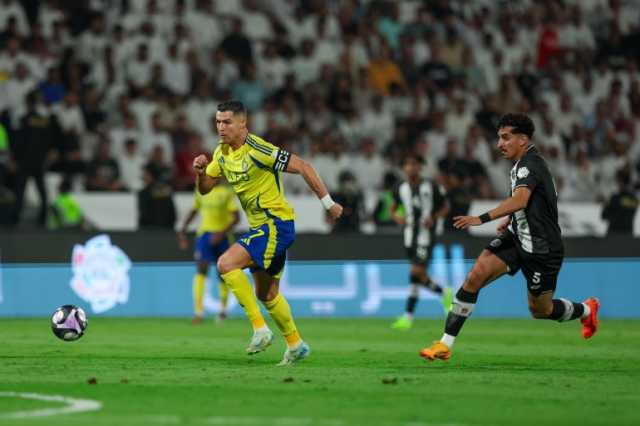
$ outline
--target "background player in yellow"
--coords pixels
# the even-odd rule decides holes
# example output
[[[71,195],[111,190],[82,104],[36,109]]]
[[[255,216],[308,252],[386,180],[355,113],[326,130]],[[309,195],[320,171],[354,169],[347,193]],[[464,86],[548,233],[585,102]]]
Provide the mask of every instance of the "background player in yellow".
[[[255,354],[265,350],[273,342],[273,335],[262,317],[254,292],[242,269],[250,267],[255,281],[257,297],[262,302],[286,340],[287,345],[281,365],[287,365],[307,357],[310,353],[310,348],[301,338],[294,322],[288,302],[279,291],[279,279],[285,263],[286,252],[295,239],[294,211],[284,196],[280,174],[282,171],[302,175],[310,189],[316,194],[331,217],[337,219],[342,215],[342,206],[332,200],[323,182],[311,164],[297,156],[275,146],[248,132],[246,110],[240,101],[230,101],[219,104],[215,118],[220,141],[210,162],[204,154],[194,159],[197,189],[204,194],[210,192],[219,177],[224,176],[237,194],[250,226],[250,231],[244,235],[219,258],[217,264],[219,273],[239,301],[252,324],[254,333],[247,349],[247,354]]]
[[[193,321],[194,325],[202,322],[204,315],[204,307],[203,303],[205,291],[205,283],[210,263],[216,263],[218,259],[230,246],[234,241],[232,230],[239,220],[239,214],[235,199],[235,194],[231,188],[220,179],[212,188],[208,194],[202,195],[196,190],[194,196],[194,200],[192,208],[178,233],[178,242],[181,249],[186,250],[188,246],[186,234],[189,225],[199,212],[202,219],[196,233],[194,256],[197,263],[197,272],[194,277],[193,283],[194,316]],[[221,307],[217,319],[222,322],[226,317],[226,309],[228,297],[228,289],[223,280],[219,281],[219,290]]]

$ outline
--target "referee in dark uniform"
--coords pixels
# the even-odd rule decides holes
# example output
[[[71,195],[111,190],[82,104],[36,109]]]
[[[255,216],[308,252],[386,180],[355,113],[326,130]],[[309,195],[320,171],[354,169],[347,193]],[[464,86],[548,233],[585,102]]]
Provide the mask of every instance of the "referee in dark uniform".
[[[510,173],[511,196],[495,208],[479,216],[461,216],[454,218],[454,228],[463,229],[500,218],[505,218],[497,228],[497,235],[481,253],[471,271],[457,293],[445,324],[445,332],[441,340],[420,352],[421,356],[429,360],[450,358],[451,348],[466,319],[473,311],[481,289],[504,274],[514,275],[521,269],[527,282],[529,310],[535,319],[551,319],[561,322],[581,318],[583,338],[589,338],[596,332],[599,303],[596,298],[590,298],[581,304],[561,298],[554,299],[557,277],[561,267],[564,255],[558,216],[556,186],[545,161],[531,141],[534,131],[534,124],[528,116],[521,114],[508,114],[500,118],[498,125],[498,148],[504,157],[515,163]]]

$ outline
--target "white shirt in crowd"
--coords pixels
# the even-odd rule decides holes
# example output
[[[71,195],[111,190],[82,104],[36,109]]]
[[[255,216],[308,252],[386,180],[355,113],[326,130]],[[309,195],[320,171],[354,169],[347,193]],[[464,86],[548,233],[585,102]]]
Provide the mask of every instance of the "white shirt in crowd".
[[[6,28],[9,20],[12,16],[16,18],[17,29],[21,36],[26,37],[29,33],[29,26],[25,11],[20,5],[18,1],[10,0],[8,3],[4,2],[0,3],[0,28]]]
[[[179,95],[187,95],[191,87],[191,73],[188,64],[182,59],[178,57],[172,58],[174,57],[167,56],[162,63],[164,79],[164,84],[173,92]]]
[[[142,189],[144,185],[143,180],[143,168],[146,163],[146,157],[137,151],[131,154],[126,152],[116,158],[120,169],[120,178],[125,186],[131,191],[137,192]]]
[[[149,155],[156,146],[161,146],[164,153],[165,158],[170,166],[172,166],[174,161],[174,150],[169,133],[165,131],[152,129],[151,131],[142,133],[140,139],[140,152],[144,155]]]
[[[84,117],[81,109],[79,105],[69,105],[64,101],[56,104],[51,107],[52,112],[55,114],[63,131],[70,132],[80,135],[84,134],[86,131],[86,127]]]
[[[212,121],[215,116],[218,102],[208,99],[191,98],[186,105],[185,110],[190,126],[199,133],[204,138],[208,137],[213,133]]]

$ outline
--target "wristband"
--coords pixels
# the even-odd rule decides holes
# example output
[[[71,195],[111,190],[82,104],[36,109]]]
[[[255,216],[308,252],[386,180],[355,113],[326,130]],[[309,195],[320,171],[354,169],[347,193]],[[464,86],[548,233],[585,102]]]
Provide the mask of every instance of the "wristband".
[[[484,223],[488,222],[492,220],[488,212],[479,216],[479,220],[480,219],[482,223]]]
[[[332,199],[329,193],[324,196],[320,200],[326,210],[329,210],[335,203]]]

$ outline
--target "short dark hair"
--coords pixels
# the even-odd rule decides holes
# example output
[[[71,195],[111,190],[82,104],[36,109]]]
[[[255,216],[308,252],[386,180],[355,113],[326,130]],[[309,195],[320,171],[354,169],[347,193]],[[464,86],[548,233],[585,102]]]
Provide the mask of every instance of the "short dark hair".
[[[404,156],[402,163],[404,165],[408,160],[413,159],[419,163],[419,164],[424,166],[425,162],[424,158],[420,155],[416,153],[409,153]]]
[[[516,114],[510,113],[502,116],[499,120],[497,126],[498,129],[505,127],[512,127],[512,133],[517,133],[526,135],[530,140],[535,132],[535,127],[531,119],[527,115],[523,114],[515,113]]]
[[[247,111],[244,105],[241,101],[235,100],[229,100],[218,104],[217,110],[221,112],[230,111],[236,114],[242,114],[246,115]]]

